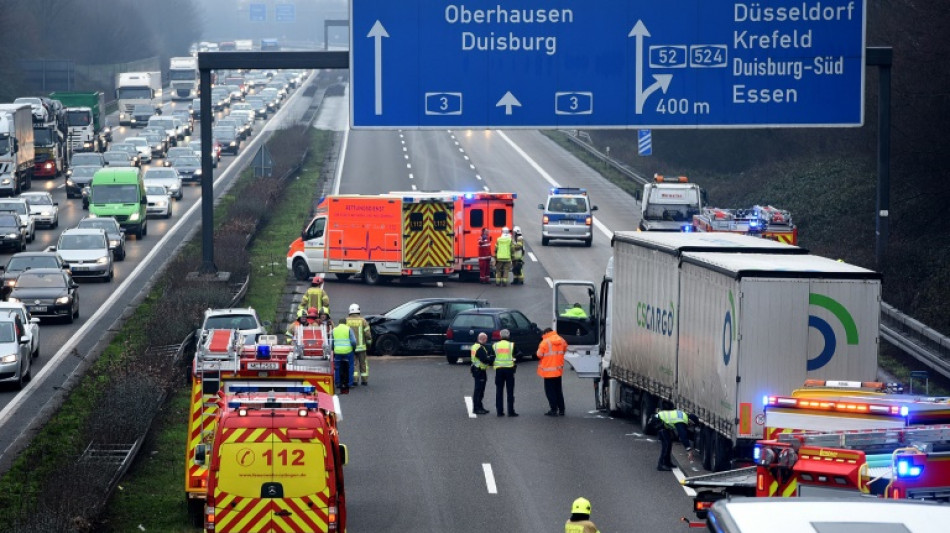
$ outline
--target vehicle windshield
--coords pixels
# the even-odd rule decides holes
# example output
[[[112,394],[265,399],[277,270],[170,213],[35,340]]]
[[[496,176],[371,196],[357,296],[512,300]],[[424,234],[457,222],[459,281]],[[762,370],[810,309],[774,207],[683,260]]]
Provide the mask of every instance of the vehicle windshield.
[[[117,204],[119,203],[132,204],[139,202],[138,191],[138,186],[131,184],[123,185],[101,185],[93,186],[91,194],[92,202],[98,204]]]
[[[0,155],[7,154],[10,150],[10,144],[11,146],[10,140],[8,136],[0,136]]]
[[[14,323],[9,321],[0,322],[0,343],[12,343],[16,342]]]
[[[143,136],[149,143],[161,143],[164,136],[160,134],[156,133],[144,133]]]
[[[43,147],[52,146],[56,138],[54,130],[50,128],[44,128],[40,129],[34,129],[34,145]]]
[[[36,268],[61,268],[54,256],[22,256],[20,257],[12,257],[8,263],[5,270],[7,272],[18,272]]]
[[[117,89],[117,99],[121,100],[136,99],[152,99],[152,90],[147,87],[122,87]]]
[[[583,213],[587,212],[586,199],[581,197],[555,197],[550,199],[548,207],[548,211],[554,213]]]
[[[129,164],[131,163],[128,152],[116,151],[104,152],[103,157],[107,163],[122,163]]]
[[[116,233],[117,231],[114,219],[108,218],[89,218],[81,221],[76,228],[101,229],[109,233]]]
[[[257,329],[258,325],[253,316],[248,314],[243,315],[233,314],[228,315],[214,316],[207,318],[203,329],[207,330],[214,329],[231,329],[246,330]]]
[[[214,137],[224,140],[235,140],[236,136],[233,128],[224,128],[220,129],[216,127],[213,131]]]
[[[15,286],[17,288],[65,288],[65,278],[62,274],[44,273],[39,274],[26,272],[18,276]]]
[[[649,197],[647,207],[644,213],[644,218],[648,220],[663,221],[691,221],[693,215],[699,214],[699,197],[697,192],[692,189],[673,190],[665,189],[653,189]]]
[[[78,178],[91,177],[102,167],[96,166],[80,166],[72,168],[72,178]]]
[[[390,319],[399,320],[406,318],[419,306],[419,302],[407,302],[384,313],[384,316]]]
[[[149,120],[149,126],[155,126],[160,127],[164,130],[172,130],[176,128],[176,126],[173,120],[169,118],[159,119],[153,119],[155,118]]]
[[[89,234],[91,235],[73,234],[66,234],[61,236],[57,249],[62,250],[92,250],[107,248],[103,235]]]
[[[144,179],[147,180],[173,180],[178,178],[178,174],[175,170],[168,168],[152,168],[145,172]]]
[[[28,214],[28,210],[26,204],[19,202],[2,202],[0,205],[0,211],[13,212],[20,215],[24,215]]]
[[[66,111],[66,121],[68,126],[73,127],[84,127],[90,125],[92,122],[92,112],[87,110],[84,111],[76,110]]]
[[[167,194],[165,187],[158,185],[151,186],[146,186],[146,195],[158,196],[165,195]]]
[[[73,155],[71,162],[73,167],[84,166],[102,166],[102,155],[95,153],[78,153]]]
[[[15,216],[0,215],[0,228],[4,228],[9,229],[9,228],[18,229],[19,227],[19,219]]]
[[[43,194],[31,194],[27,195],[21,195],[22,198],[27,198],[31,206],[36,205],[52,205],[53,203],[50,196]]]
[[[197,72],[192,69],[169,69],[169,79],[173,81],[195,81]]]
[[[192,156],[180,156],[182,157],[177,157],[172,161],[172,165],[176,167],[200,167],[200,162],[199,158]]]
[[[139,104],[134,106],[132,112],[133,114],[140,115],[144,114],[151,115],[156,111],[151,106]]]
[[[148,143],[147,139],[143,137],[139,138],[126,138],[125,141],[126,143],[131,144],[137,147],[147,147]]]

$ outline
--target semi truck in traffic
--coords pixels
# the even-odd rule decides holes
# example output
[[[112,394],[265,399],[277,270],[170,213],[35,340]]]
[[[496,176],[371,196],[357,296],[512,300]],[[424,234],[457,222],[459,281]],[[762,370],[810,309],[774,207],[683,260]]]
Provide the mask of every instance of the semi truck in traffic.
[[[0,104],[0,194],[15,196],[23,190],[31,188],[31,183],[35,165],[34,133],[33,128],[33,113],[30,104]]]
[[[116,84],[116,96],[120,125],[131,125],[131,114],[135,105],[149,105],[154,108],[156,112],[160,112],[163,98],[161,72],[127,72],[118,74]]]
[[[643,426],[656,410],[667,404],[697,415],[701,422],[698,446],[706,469],[723,470],[733,457],[750,457],[755,440],[763,438],[765,429],[764,407],[769,394],[793,389],[808,379],[836,379],[844,375],[860,381],[874,381],[877,369],[881,274],[848,264],[807,254],[804,249],[769,240],[727,233],[617,232],[612,240],[613,254],[598,292],[591,282],[555,282],[555,309],[574,299],[560,296],[583,288],[590,295],[587,319],[555,317],[555,327],[569,343],[567,358],[580,376],[596,378],[598,405],[607,411],[638,415]]]
[[[667,177],[660,175],[655,175],[653,181],[644,185],[642,190],[635,191],[635,201],[639,204],[641,212],[641,221],[638,228],[642,231],[682,231],[692,224],[693,216],[700,213],[706,202],[706,192],[696,184],[690,182],[685,176],[673,177]]]
[[[67,162],[67,150],[65,140],[61,131],[57,125],[35,125],[33,129],[35,156],[34,177],[41,177],[54,178],[59,176],[65,171]]]
[[[172,100],[191,100],[198,97],[198,88],[199,84],[197,58],[192,56],[184,57],[173,57],[170,59],[169,76],[169,87]]]
[[[65,117],[67,129],[67,141],[70,148],[73,152],[104,152],[111,140],[111,129],[106,124],[104,93],[100,92],[55,92],[50,95],[52,99],[59,100],[65,107]]]
[[[314,272],[334,273],[338,279],[345,280],[354,275],[361,275],[364,283],[372,285],[396,279],[424,281],[445,279],[454,272],[454,247],[453,222],[455,197],[451,194],[434,195],[424,193],[401,195],[334,195],[324,198],[318,206],[316,215],[299,237],[290,246],[286,259],[287,267],[298,280],[308,280]]]

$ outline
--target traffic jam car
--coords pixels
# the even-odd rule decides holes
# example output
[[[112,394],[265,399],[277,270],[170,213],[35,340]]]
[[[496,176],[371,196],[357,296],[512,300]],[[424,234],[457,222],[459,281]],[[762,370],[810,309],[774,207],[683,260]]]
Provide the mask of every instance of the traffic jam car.
[[[500,340],[501,329],[507,329],[510,335],[509,340],[515,344],[515,359],[534,358],[543,333],[536,323],[531,322],[520,310],[502,308],[481,308],[460,312],[454,319],[445,334],[444,350],[447,361],[451,364],[457,363],[459,359],[470,357],[470,351],[472,344],[476,343],[478,334],[482,332],[487,333],[490,343]]]
[[[63,270],[68,270],[68,267],[57,252],[22,251],[11,256],[5,266],[1,267],[3,284],[8,287],[14,286],[19,275],[25,271],[37,268],[51,268]]]
[[[113,260],[106,234],[103,230],[96,228],[74,228],[63,231],[55,248],[51,246],[48,251],[57,252],[69,267],[71,274],[77,276],[102,278],[106,281],[110,281],[114,278]]]
[[[409,301],[380,315],[369,315],[365,317],[371,328],[373,342],[370,348],[374,354],[388,356],[406,353],[434,354],[442,352],[447,328],[458,313],[471,309],[488,307],[489,302],[485,300],[465,298],[424,298]]]
[[[16,315],[24,326],[24,334],[29,340],[30,352],[33,358],[38,357],[40,352],[40,338],[39,319],[31,316],[29,311],[24,304],[20,303],[4,302],[0,302],[0,319]]]
[[[79,315],[79,303],[78,284],[74,282],[71,275],[64,270],[44,268],[37,268],[22,273],[18,278],[8,299],[9,302],[19,302],[25,304],[33,316],[55,318],[65,318],[71,324]]]
[[[34,219],[35,225],[41,225],[48,228],[58,228],[59,214],[58,202],[53,201],[52,195],[47,192],[26,192],[19,196],[28,200],[30,212]]]
[[[112,217],[85,217],[77,224],[76,228],[81,229],[100,229],[104,231],[109,242],[109,248],[112,253],[114,259],[118,261],[123,261],[126,256],[126,237],[125,232],[116,219]]]
[[[169,192],[163,185],[146,185],[145,189],[147,201],[147,208],[146,212],[148,216],[155,215],[160,216],[163,218],[171,218],[173,211],[173,203]]]
[[[17,315],[0,317],[0,384],[9,383],[14,383],[18,390],[22,390],[31,377],[32,363],[29,341],[25,339],[24,332],[25,328]]]

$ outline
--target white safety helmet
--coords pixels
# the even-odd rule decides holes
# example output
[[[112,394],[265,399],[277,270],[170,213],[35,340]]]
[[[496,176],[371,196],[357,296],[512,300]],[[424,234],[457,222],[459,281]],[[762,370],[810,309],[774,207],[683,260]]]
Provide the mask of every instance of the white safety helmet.
[[[502,235],[508,235],[509,233],[509,228],[507,227],[503,227],[502,230]]]
[[[349,306],[349,313],[352,314],[356,314],[360,313],[360,308],[358,304],[354,303]]]
[[[522,233],[520,227],[518,226],[514,226],[513,230],[514,234],[519,235]]]

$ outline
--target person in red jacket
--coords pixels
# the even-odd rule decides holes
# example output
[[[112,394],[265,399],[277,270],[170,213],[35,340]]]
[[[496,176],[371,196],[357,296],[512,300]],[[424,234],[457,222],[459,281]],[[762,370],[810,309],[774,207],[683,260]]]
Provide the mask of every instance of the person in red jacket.
[[[544,415],[548,416],[564,416],[565,407],[562,386],[562,379],[565,353],[569,344],[551,328],[546,328],[536,353],[539,359],[537,370],[538,375],[543,378],[545,394],[550,408]]]
[[[491,238],[487,228],[483,228],[478,243],[479,267],[479,277],[480,283],[486,284],[490,283],[490,274],[492,253],[491,244]]]

